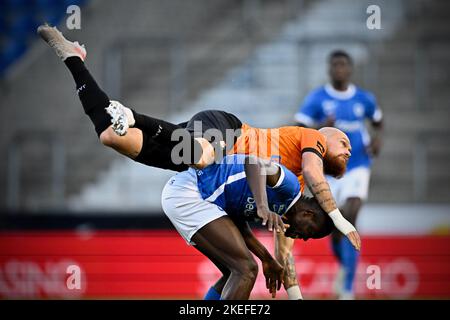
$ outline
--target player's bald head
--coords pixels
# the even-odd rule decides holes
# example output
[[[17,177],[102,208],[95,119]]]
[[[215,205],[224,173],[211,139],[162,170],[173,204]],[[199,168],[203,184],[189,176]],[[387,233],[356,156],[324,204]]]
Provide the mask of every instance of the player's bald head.
[[[344,139],[348,141],[349,143],[349,139],[346,134],[342,131],[336,128],[332,127],[324,127],[320,129],[319,128],[319,132],[323,134],[327,139]]]
[[[347,165],[347,162],[351,154],[351,147],[349,139],[345,133],[340,130],[336,128],[330,127],[326,127],[319,129],[319,132],[325,136],[326,140],[327,147],[327,151],[324,158],[324,169],[325,173],[337,178],[341,177],[345,173]]]

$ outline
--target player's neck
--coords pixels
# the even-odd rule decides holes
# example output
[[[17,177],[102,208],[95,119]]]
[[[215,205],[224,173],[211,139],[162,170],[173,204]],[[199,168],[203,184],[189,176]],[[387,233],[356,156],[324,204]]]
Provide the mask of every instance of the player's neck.
[[[350,82],[348,81],[331,81],[331,84],[334,89],[338,91],[347,91],[350,84]]]

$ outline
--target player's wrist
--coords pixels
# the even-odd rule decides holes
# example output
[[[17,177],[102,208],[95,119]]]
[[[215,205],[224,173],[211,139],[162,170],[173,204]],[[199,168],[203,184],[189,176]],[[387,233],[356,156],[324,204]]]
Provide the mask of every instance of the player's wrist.
[[[286,289],[286,291],[288,295],[288,299],[291,300],[303,300],[303,298],[300,289],[298,285],[294,285]]]
[[[343,217],[339,209],[337,208],[332,211],[328,213],[333,222],[335,226],[339,231],[345,235],[346,235],[351,232],[356,231],[356,228],[347,220]]]
[[[270,211],[269,205],[268,205],[267,201],[261,200],[260,201],[256,201],[256,206],[257,210],[264,211]]]

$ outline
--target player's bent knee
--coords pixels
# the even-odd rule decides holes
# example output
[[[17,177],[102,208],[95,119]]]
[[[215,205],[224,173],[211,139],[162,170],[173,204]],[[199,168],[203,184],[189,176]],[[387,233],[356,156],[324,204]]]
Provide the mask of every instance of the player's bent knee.
[[[108,147],[114,148],[117,144],[119,138],[110,127],[109,127],[100,134],[100,140],[102,144]]]
[[[232,269],[232,273],[238,273],[240,277],[245,278],[251,281],[255,281],[258,274],[258,266],[256,262],[252,256],[252,258],[244,260],[239,261],[239,262],[237,266],[233,271]]]

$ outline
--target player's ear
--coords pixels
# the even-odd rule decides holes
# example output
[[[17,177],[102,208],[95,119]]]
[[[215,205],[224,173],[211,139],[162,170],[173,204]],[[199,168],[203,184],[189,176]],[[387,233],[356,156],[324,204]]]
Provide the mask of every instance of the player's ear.
[[[310,219],[313,219],[314,215],[315,214],[313,210],[309,209],[306,209],[302,211],[302,217]]]

